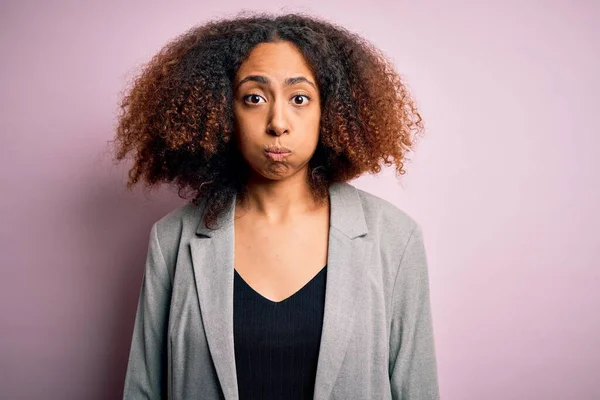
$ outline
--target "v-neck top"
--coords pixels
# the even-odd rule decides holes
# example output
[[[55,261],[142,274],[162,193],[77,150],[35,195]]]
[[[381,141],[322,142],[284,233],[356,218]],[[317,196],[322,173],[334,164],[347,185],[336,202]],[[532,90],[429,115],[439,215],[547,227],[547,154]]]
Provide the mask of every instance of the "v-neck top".
[[[296,292],[280,302],[270,300],[260,294],[247,284],[238,272],[234,269],[234,344],[239,400],[264,399],[312,399],[313,397],[324,312],[326,277],[326,265],[312,279]]]

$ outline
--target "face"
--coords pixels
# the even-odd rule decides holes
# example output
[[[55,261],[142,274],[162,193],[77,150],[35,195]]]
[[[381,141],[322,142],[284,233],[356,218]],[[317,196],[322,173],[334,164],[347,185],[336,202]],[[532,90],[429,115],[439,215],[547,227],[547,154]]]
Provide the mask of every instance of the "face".
[[[319,137],[320,119],[320,99],[316,81],[305,59],[296,47],[288,41],[275,43],[262,43],[253,48],[248,57],[238,70],[234,83],[234,115],[236,127],[236,140],[241,153],[252,169],[254,179],[281,180],[307,173],[309,161],[316,149]]]

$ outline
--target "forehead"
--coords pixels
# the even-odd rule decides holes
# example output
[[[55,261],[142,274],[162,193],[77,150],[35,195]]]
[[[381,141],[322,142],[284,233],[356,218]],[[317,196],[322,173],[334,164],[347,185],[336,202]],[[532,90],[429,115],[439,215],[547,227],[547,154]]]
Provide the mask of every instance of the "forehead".
[[[306,60],[302,54],[292,43],[285,41],[271,43],[260,43],[251,50],[247,58],[241,65],[236,76],[236,82],[244,78],[244,76],[251,74],[263,74],[268,76],[275,80],[282,82],[287,78],[294,76],[303,76],[314,81],[314,77],[310,68]]]

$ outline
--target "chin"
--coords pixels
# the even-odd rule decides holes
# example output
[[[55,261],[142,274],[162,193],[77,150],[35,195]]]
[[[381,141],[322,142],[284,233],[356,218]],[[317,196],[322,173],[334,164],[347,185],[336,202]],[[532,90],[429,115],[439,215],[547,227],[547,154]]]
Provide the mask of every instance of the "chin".
[[[290,166],[286,164],[280,163],[270,164],[254,170],[254,179],[269,181],[281,181],[286,179],[294,175],[298,171],[294,169]]]

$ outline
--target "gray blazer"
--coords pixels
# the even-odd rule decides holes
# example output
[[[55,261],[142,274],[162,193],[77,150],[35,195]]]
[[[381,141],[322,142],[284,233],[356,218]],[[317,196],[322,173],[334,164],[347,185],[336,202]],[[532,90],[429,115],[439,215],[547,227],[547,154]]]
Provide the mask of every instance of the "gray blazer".
[[[390,399],[439,399],[426,255],[421,228],[411,217],[390,203],[346,183],[338,183],[330,187],[330,224],[324,317],[316,377],[314,399],[360,399],[377,400]],[[202,222],[203,205],[194,206],[191,202],[172,211],[152,226],[125,380],[124,399],[217,399],[238,400],[238,395],[234,351],[233,323],[234,241],[233,221],[235,198],[218,218],[219,229],[209,231]]]

